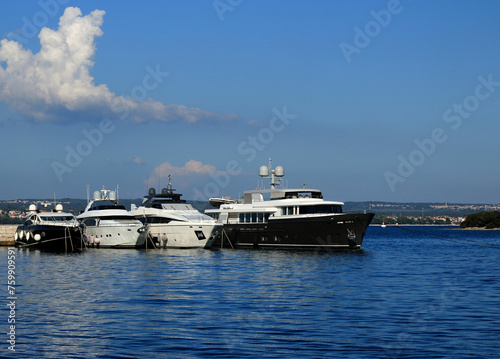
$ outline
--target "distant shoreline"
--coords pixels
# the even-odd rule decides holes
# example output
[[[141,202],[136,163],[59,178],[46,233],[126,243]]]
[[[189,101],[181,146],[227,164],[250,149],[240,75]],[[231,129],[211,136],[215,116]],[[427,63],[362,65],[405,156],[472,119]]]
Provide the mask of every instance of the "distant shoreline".
[[[500,231],[500,228],[494,228],[476,227],[468,227],[464,228],[458,228],[456,229],[465,230],[477,230],[494,231]]]
[[[409,226],[413,227],[418,226],[422,227],[423,226],[428,227],[432,226],[433,227],[460,227],[459,225],[447,224],[400,224],[396,225],[392,224],[386,224],[386,227],[396,227]],[[382,225],[380,224],[371,224],[368,226],[379,227]]]
[[[471,227],[463,228],[458,225],[435,224],[434,224],[401,224],[397,225],[386,225],[387,227],[385,228],[394,227],[455,227],[453,228],[442,228],[442,230],[464,230],[495,231],[500,231],[500,228],[488,228],[488,229],[484,227]],[[373,227],[381,227],[381,225],[379,224],[371,224],[368,226]]]

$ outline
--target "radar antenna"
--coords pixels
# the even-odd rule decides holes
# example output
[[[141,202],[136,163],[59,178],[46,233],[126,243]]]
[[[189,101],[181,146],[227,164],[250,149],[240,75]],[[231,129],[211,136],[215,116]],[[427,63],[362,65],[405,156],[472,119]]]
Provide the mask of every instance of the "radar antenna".
[[[281,166],[276,166],[274,170],[272,167],[271,157],[269,157],[269,163],[267,167],[262,165],[259,169],[259,175],[263,178],[269,178],[271,179],[270,186],[271,189],[276,189],[276,186],[280,186],[281,182],[282,179],[280,178],[284,176],[284,168]]]

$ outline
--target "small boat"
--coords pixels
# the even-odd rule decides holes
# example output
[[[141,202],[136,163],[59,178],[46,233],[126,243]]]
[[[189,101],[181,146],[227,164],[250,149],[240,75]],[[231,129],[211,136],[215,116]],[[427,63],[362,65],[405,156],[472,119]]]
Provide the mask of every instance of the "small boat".
[[[176,192],[172,187],[170,174],[167,187],[162,189],[158,194],[154,188],[150,188],[148,195],[144,197],[143,202],[139,207],[132,205],[131,212],[136,218],[148,226],[149,235],[155,246],[162,247],[187,248],[202,248],[206,246],[207,242],[219,233],[222,228],[222,224],[218,224],[213,218],[196,210],[193,206],[181,198],[182,194]]]
[[[381,228],[386,228],[385,219],[383,216],[383,222],[381,226]]]
[[[46,211],[40,211],[36,203],[29,206],[29,214],[24,223],[17,228],[14,237],[16,246],[22,248],[33,248],[52,251],[66,252],[78,252],[85,248],[82,233],[79,223],[74,215],[70,213],[63,212],[63,205],[57,204],[52,210]],[[42,202],[40,206],[48,207],[52,205],[47,202]]]
[[[305,185],[296,189],[280,188],[281,179],[284,175],[284,169],[280,165],[271,170],[271,162],[269,166],[260,166],[259,173],[260,177],[272,179],[270,189],[262,189],[245,191],[242,200],[235,201],[222,198],[211,198],[210,203],[218,209],[209,209],[204,212],[213,217],[223,225],[223,232],[209,246],[216,247],[299,248],[352,249],[360,249],[367,228],[374,216],[374,212],[352,213],[343,213],[342,208],[343,202],[331,201],[325,201],[321,191],[314,189],[307,189]]]
[[[77,218],[81,223],[84,229],[84,239],[91,247],[116,248],[143,248],[146,246],[147,228],[139,221],[118,202],[118,189],[114,191],[107,190],[103,187],[101,191],[94,191],[93,200],[89,202],[85,209]]]

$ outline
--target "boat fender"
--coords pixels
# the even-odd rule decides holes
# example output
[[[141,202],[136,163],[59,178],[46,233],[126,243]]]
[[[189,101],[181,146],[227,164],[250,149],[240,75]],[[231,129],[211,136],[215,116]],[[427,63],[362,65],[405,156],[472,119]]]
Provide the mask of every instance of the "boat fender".
[[[19,237],[18,234],[17,230],[14,236],[14,240],[17,241]]]
[[[20,239],[23,239],[24,237],[24,231],[21,230],[20,233]]]
[[[40,241],[41,237],[41,235],[39,234],[35,234],[34,237],[35,242],[36,241]]]
[[[28,231],[26,231],[26,240],[29,240],[30,238],[30,232]]]
[[[94,239],[94,243],[97,244],[101,243],[100,242],[100,238],[95,237],[97,238]]]

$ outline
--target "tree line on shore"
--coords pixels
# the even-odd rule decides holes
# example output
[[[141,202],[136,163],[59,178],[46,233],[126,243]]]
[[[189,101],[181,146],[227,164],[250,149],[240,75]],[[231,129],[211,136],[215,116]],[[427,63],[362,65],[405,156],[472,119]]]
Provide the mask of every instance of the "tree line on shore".
[[[451,225],[453,224],[451,219],[447,217],[444,219],[437,219],[430,217],[421,217],[415,218],[403,216],[395,218],[391,217],[375,216],[371,223],[374,224],[380,224],[384,223],[388,225],[393,225],[397,224],[402,225]]]
[[[5,216],[0,216],[0,224],[20,224],[25,220],[22,218],[13,218]]]
[[[463,228],[477,228],[496,229],[500,228],[500,211],[483,211],[473,214],[467,216],[467,218],[459,225]]]

